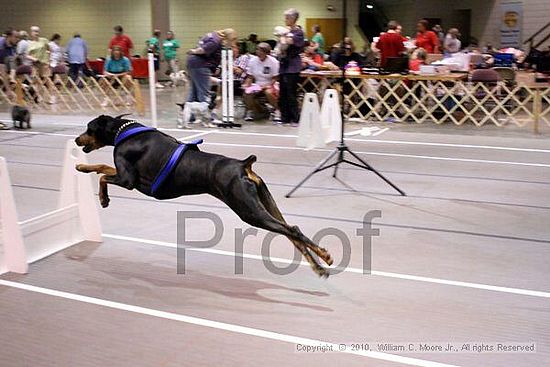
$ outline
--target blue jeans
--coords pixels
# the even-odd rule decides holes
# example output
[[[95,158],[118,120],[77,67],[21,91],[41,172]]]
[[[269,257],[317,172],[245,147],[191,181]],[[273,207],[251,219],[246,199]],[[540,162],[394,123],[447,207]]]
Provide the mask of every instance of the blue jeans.
[[[187,102],[203,102],[210,103],[211,72],[209,68],[188,68],[188,73],[190,80],[190,87]]]

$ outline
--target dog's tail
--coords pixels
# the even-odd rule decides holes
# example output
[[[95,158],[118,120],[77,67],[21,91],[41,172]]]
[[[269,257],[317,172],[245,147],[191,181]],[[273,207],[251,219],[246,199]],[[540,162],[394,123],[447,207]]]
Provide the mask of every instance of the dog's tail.
[[[251,169],[252,164],[257,161],[257,157],[255,155],[251,155],[245,159],[241,161],[245,170],[247,170]]]

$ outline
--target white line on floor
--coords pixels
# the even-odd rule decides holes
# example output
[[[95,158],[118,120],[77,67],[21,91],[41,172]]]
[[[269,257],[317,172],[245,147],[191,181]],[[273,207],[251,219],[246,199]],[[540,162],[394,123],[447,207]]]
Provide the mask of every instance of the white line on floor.
[[[192,139],[207,135],[213,132],[214,131],[202,131],[204,132],[197,133],[192,135],[179,138],[178,139],[178,140],[183,141],[189,141]]]
[[[455,148],[487,149],[492,150],[516,151],[523,152],[550,153],[550,150],[546,149],[526,148],[507,147],[499,146],[483,145],[465,144],[445,143],[429,142],[392,140],[370,139],[358,139],[348,138],[347,141],[366,143],[374,143],[389,144],[406,145],[435,146]],[[292,138],[296,138],[298,135],[288,134],[279,134],[263,133],[249,132],[229,131],[216,129],[204,130],[196,130],[193,129],[185,131],[199,133],[208,131],[210,133],[226,135],[239,135],[260,136],[271,137]],[[76,137],[76,135],[69,135],[53,133],[30,132],[7,130],[2,132],[25,134],[35,134],[54,135]],[[170,128],[158,128],[162,131],[175,132],[182,132],[182,129]]]
[[[332,346],[334,351],[339,351],[339,345],[319,340],[300,337],[264,330],[206,319],[158,310],[127,304],[71,293],[15,282],[0,279],[0,285],[61,298],[139,314],[200,326],[242,334],[294,344],[299,344],[313,346],[321,346],[325,345]],[[425,360],[407,357],[380,352],[368,351],[355,351],[348,348],[344,353],[380,360],[395,362],[413,366],[434,367],[456,367],[452,365]]]
[[[502,161],[462,158],[442,157],[434,156],[414,155],[390,153],[371,152],[355,151],[355,153],[359,154],[379,156],[396,157],[431,160],[452,161],[461,162],[508,165],[519,166],[542,167],[549,168],[550,164],[523,162]],[[297,150],[302,151],[305,149],[298,147],[276,146],[270,145],[248,144],[225,143],[205,142],[204,145],[223,146],[229,146],[266,149],[285,150]],[[72,135],[53,133],[23,132],[8,131],[6,132],[38,134],[49,135],[54,135],[72,137],[76,137],[76,135]],[[309,151],[330,152],[333,150],[327,149],[312,149]],[[187,139],[185,136],[178,139]]]
[[[387,272],[372,270],[370,275],[408,280],[469,288],[513,294],[546,298],[550,298],[550,293],[546,292],[515,288],[496,286],[484,284],[466,282],[434,278],[412,275]],[[158,246],[177,248],[177,244],[169,242],[154,240],[104,233],[103,237]],[[268,259],[260,255],[246,254],[241,254],[237,255],[235,252],[210,248],[186,248],[187,251],[200,252],[225,256],[241,256],[244,258],[258,260],[266,260]],[[274,257],[270,257],[269,260],[275,263],[290,264],[293,260]],[[347,267],[342,271],[351,273],[362,274],[364,269]],[[310,267],[309,263],[302,261],[300,265]]]
[[[372,136],[377,136],[389,130],[389,128],[386,128],[382,129],[379,131],[372,134]]]
[[[434,156],[414,155],[390,153],[371,152],[355,151],[356,154],[395,157],[409,158],[433,160],[452,161],[493,164],[514,165],[521,166],[544,167],[550,167],[550,164],[523,162],[499,161],[491,160],[471,159],[463,158],[441,157]],[[268,145],[246,144],[222,143],[206,142],[205,145],[224,146],[232,146],[256,148],[267,149],[292,150],[304,150],[303,148],[295,147],[285,147]],[[310,151],[330,152],[333,150],[327,149],[311,149]]]

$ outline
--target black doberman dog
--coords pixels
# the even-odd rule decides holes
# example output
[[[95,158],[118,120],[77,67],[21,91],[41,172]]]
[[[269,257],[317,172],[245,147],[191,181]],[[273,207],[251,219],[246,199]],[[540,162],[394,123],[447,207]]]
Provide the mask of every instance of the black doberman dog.
[[[104,164],[90,165],[78,164],[76,170],[87,173],[94,172],[102,175],[99,180],[99,199],[102,207],[108,207],[109,201],[107,185],[112,184],[131,190],[136,189],[142,193],[160,200],[176,198],[184,195],[209,194],[223,201],[244,221],[250,225],[281,234],[287,237],[303,255],[317,274],[326,278],[330,272],[320,265],[313,254],[315,254],[330,266],[334,261],[325,249],[318,246],[301,232],[298,227],[287,224],[263,180],[250,168],[257,158],[253,155],[243,160],[239,160],[215,154],[200,151],[196,145],[190,145],[163,182],[159,189],[153,192],[152,187],[158,174],[170,159],[172,154],[181,144],[177,139],[157,130],[153,130],[131,136],[115,147],[114,154],[115,168]],[[101,115],[88,123],[87,130],[76,139],[76,144],[82,147],[85,153],[107,146],[114,146],[118,136],[141,125],[136,122],[118,117]]]

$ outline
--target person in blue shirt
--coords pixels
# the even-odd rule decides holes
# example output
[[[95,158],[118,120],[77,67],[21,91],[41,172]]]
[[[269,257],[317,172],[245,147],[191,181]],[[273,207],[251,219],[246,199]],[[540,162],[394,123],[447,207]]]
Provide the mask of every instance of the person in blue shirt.
[[[87,42],[82,39],[80,34],[76,33],[66,46],[66,51],[68,59],[69,67],[69,76],[72,80],[76,81],[80,74],[84,72],[88,54],[88,47]]]
[[[130,60],[124,55],[120,46],[113,46],[110,57],[107,58],[104,65],[104,71],[103,76],[100,80],[102,87],[108,92],[112,89],[116,89],[120,87],[121,83],[129,91],[133,84],[133,81],[131,75],[132,68]],[[110,104],[107,98],[103,101],[102,106],[106,106]]]

